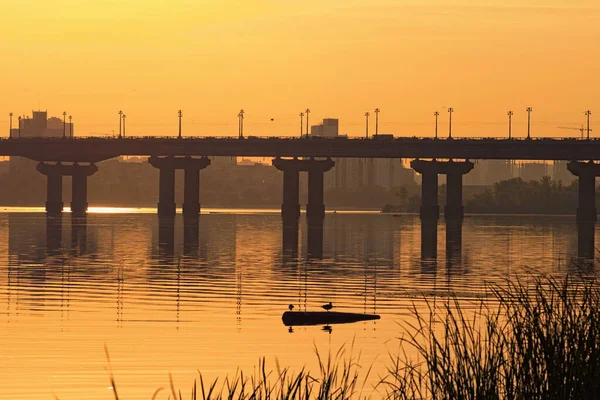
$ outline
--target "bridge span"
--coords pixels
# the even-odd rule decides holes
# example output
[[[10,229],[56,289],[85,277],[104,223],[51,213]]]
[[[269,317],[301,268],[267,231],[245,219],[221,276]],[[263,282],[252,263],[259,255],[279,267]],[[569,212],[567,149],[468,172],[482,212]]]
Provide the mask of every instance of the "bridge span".
[[[568,169],[579,178],[579,202],[577,210],[580,254],[586,258],[593,257],[595,224],[598,216],[595,204],[596,177],[600,175],[600,163],[593,162],[600,159],[600,139],[548,138],[525,139],[463,138],[393,138],[389,134],[370,138],[261,138],[257,137],[237,138],[216,138],[212,137],[190,138],[150,137],[106,138],[95,137],[81,138],[22,138],[0,139],[0,156],[18,156],[28,158],[39,162],[37,169],[47,177],[47,193],[46,210],[49,215],[59,215],[63,212],[62,179],[66,174],[72,176],[73,194],[71,205],[73,213],[82,216],[87,212],[87,179],[97,171],[96,163],[119,156],[147,156],[151,165],[160,170],[157,210],[160,218],[173,218],[176,212],[175,195],[175,169],[184,170],[184,218],[197,219],[200,212],[200,172],[211,165],[209,157],[220,156],[272,157],[274,167],[283,172],[283,194],[282,215],[285,229],[291,225],[297,236],[297,227],[301,207],[299,203],[299,172],[308,173],[308,192],[307,217],[322,237],[322,224],[325,213],[323,184],[325,172],[335,167],[335,158],[396,158],[413,159],[411,167],[422,175],[421,198],[422,243],[423,257],[434,257],[437,252],[437,222],[439,218],[438,193],[438,174],[447,175],[446,206],[444,211],[448,248],[460,244],[463,214],[462,197],[462,180],[475,166],[470,160],[485,159],[529,160],[569,160]]]
[[[155,137],[103,138],[98,137],[76,138],[25,138],[0,140],[0,156],[20,156],[39,161],[97,162],[119,156],[234,156],[257,157],[393,158],[483,159],[540,160],[600,160],[600,139],[583,140],[572,138],[502,139],[488,138],[464,138],[442,139],[408,137],[394,138],[381,135],[370,139],[358,138],[264,138],[260,137],[236,138],[193,137],[187,138]]]

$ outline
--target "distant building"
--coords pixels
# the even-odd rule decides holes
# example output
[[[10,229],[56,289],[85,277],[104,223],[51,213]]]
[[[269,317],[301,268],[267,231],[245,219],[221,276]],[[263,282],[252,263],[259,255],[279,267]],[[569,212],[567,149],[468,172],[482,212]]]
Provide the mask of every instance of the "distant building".
[[[348,158],[334,158],[335,163],[335,167],[325,174],[324,181],[325,190],[334,189],[358,189],[364,187],[375,186],[379,186],[389,190],[398,186],[411,185],[415,185],[415,174],[413,170],[405,168],[401,159],[370,159]],[[332,118],[325,118],[321,124],[311,126],[310,136],[314,136],[330,138],[338,138],[342,140],[347,136],[339,134],[339,120]],[[392,140],[394,135],[389,135]]]
[[[12,129],[11,134],[15,137],[28,137],[62,137],[64,132],[67,137],[74,135],[74,124],[65,121],[57,117],[47,117],[47,111],[32,111],[32,117],[23,116],[20,121],[20,127],[14,128]]]

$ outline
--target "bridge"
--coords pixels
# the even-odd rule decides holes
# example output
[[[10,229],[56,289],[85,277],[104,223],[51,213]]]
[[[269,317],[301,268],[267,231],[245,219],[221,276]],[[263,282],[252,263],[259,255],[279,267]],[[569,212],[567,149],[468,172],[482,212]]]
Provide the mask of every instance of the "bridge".
[[[96,162],[120,156],[230,156],[263,157],[397,158],[482,159],[539,160],[600,160],[600,139],[550,138],[522,139],[480,138],[463,138],[441,139],[408,137],[394,138],[381,135],[373,138],[331,138],[315,137],[307,138],[254,137],[240,138],[192,137],[179,138],[167,137],[144,137],[110,138],[95,137],[79,138],[34,138],[0,139],[0,156],[20,156],[39,161],[84,162]]]
[[[600,165],[593,162],[600,159],[600,139],[550,138],[512,139],[490,138],[441,138],[393,137],[389,135],[380,135],[369,138],[323,137],[295,138],[269,137],[224,138],[210,137],[144,137],[110,138],[97,137],[61,138],[16,138],[0,139],[0,156],[19,156],[38,161],[38,171],[47,176],[47,191],[46,212],[54,215],[62,213],[62,176],[72,175],[73,195],[71,209],[74,214],[83,215],[87,212],[87,178],[97,171],[96,163],[120,156],[147,156],[151,165],[160,170],[158,211],[159,217],[173,217],[176,212],[174,192],[175,184],[175,170],[182,169],[185,173],[183,213],[186,218],[197,218],[200,212],[200,171],[210,166],[210,157],[219,156],[272,157],[274,166],[283,172],[284,191],[282,209],[284,224],[296,224],[300,215],[299,192],[299,172],[308,172],[308,192],[307,217],[313,221],[322,221],[325,214],[323,179],[324,173],[334,167],[334,158],[394,158],[413,159],[411,167],[422,174],[422,204],[420,212],[422,223],[422,241],[431,244],[429,252],[436,253],[437,222],[439,218],[438,195],[438,175],[447,174],[446,208],[443,213],[448,225],[447,233],[459,231],[463,217],[462,194],[462,177],[475,167],[469,160],[488,159],[525,160],[569,160],[568,170],[579,178],[579,199],[577,218],[581,240],[580,245],[586,248],[579,253],[594,253],[594,230],[597,212],[595,205],[595,178],[600,175]]]

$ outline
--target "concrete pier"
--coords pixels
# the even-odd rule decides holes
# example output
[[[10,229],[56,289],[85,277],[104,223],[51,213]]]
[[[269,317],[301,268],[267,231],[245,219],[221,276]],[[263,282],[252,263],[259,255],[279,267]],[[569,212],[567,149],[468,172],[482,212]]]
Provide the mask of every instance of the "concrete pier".
[[[597,219],[597,211],[595,205],[596,177],[600,175],[600,165],[591,161],[585,162],[572,161],[567,164],[568,170],[574,175],[578,177],[579,182],[579,191],[577,212],[576,216],[578,232],[578,249],[579,257],[589,259],[594,258],[595,246],[595,227]]]
[[[325,214],[324,195],[324,173],[330,170],[336,164],[331,159],[321,160],[316,160],[313,158],[300,160],[299,158],[287,159],[276,158],[271,162],[277,169],[284,172],[282,215],[285,224],[292,223],[297,220],[300,214],[299,193],[299,172],[309,172],[308,192],[307,217],[312,218],[323,219]]]
[[[41,173],[47,176],[47,191],[46,212],[53,215],[60,214],[63,210],[62,191],[63,185],[62,176],[72,176],[72,192],[71,211],[77,216],[85,215],[88,207],[87,198],[87,178],[97,172],[98,168],[95,164],[82,165],[78,163],[74,163],[70,165],[65,165],[59,162],[55,163],[40,162],[37,166],[37,170]]]
[[[444,211],[444,215],[446,222],[446,236],[447,251],[449,246],[455,250],[461,248],[462,234],[462,221],[464,213],[462,190],[462,176],[473,169],[474,163],[467,161],[456,162],[452,160],[448,161],[426,161],[417,159],[411,162],[411,166],[414,170],[422,175],[422,195],[420,212],[421,224],[422,258],[435,258],[437,254],[437,222],[439,218],[438,193],[438,175],[443,174],[447,175],[446,205]]]
[[[187,157],[171,157],[173,156],[162,157],[150,156],[149,163],[154,167],[159,169],[159,199],[157,207],[159,217],[172,217],[176,214],[175,191],[175,171],[182,168],[185,172],[184,179],[184,193],[183,214],[188,217],[200,215],[200,189],[199,172],[210,165],[210,160],[206,157],[197,158]]]
[[[97,172],[98,168],[95,164],[85,165],[81,165],[75,162],[72,166],[72,192],[71,211],[73,215],[77,217],[84,216],[87,212],[88,207],[87,196],[87,178]]]

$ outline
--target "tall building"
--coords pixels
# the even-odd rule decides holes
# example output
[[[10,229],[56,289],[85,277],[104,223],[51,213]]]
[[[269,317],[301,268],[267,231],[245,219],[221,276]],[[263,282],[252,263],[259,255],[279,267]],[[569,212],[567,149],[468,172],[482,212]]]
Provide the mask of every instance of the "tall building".
[[[326,173],[324,179],[324,184],[325,190],[334,189],[356,189],[371,186],[379,186],[389,190],[394,187],[408,185],[414,185],[415,181],[415,174],[413,170],[405,168],[401,159],[369,159],[347,158],[335,158],[335,167]],[[339,134],[339,120],[332,118],[325,118],[321,124],[311,126],[310,136],[330,138],[338,138],[342,140],[348,136]]]
[[[74,134],[74,124],[63,120],[57,117],[47,117],[47,111],[32,111],[32,117],[25,116],[21,118],[20,124],[20,137],[62,137],[64,132],[67,137],[68,137]],[[12,132],[16,138],[19,134],[19,128],[13,128]]]

